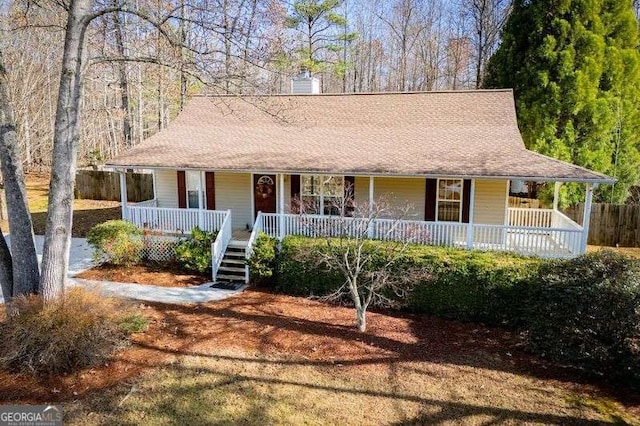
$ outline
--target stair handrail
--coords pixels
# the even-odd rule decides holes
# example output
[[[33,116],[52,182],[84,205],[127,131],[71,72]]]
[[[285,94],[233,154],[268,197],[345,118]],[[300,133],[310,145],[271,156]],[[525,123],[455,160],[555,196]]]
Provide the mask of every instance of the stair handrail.
[[[253,246],[258,237],[260,232],[262,232],[263,224],[263,216],[261,210],[257,214],[247,245],[245,252],[245,283],[249,283],[249,270],[248,261],[252,253]]]
[[[223,221],[219,231],[214,241],[211,246],[212,254],[212,278],[215,282],[221,264],[228,246],[232,238],[232,227],[231,210],[227,210]]]

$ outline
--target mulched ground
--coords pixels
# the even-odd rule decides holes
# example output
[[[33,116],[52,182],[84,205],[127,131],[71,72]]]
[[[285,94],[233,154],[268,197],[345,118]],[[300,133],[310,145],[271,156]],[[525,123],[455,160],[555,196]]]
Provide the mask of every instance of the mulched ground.
[[[79,274],[77,277],[85,279],[129,283],[153,285],[164,287],[178,287],[183,288],[200,285],[211,281],[211,277],[207,275],[199,275],[186,272],[181,270],[174,265],[157,264],[155,265],[134,265],[129,267],[125,267],[107,264],[102,264]]]
[[[371,369],[378,371],[388,368],[390,362],[425,361],[444,369],[454,365],[523,374],[573,391],[599,395],[614,395],[636,414],[640,415],[640,397],[626,391],[581,379],[576,372],[541,360],[524,352],[518,336],[504,330],[446,320],[428,316],[373,312],[368,315],[369,328],[365,334],[353,328],[354,314],[353,308],[328,305],[318,301],[274,294],[262,291],[250,290],[232,298],[214,303],[194,305],[139,305],[151,322],[147,332],[134,336],[134,345],[121,353],[109,364],[67,376],[42,380],[0,372],[0,403],[40,403],[52,401],[72,401],[96,390],[106,389],[137,376],[144,370],[170,362],[183,355],[207,355],[221,349],[238,349],[257,356],[277,356],[305,361],[316,366],[344,366],[344,374],[362,374]]]

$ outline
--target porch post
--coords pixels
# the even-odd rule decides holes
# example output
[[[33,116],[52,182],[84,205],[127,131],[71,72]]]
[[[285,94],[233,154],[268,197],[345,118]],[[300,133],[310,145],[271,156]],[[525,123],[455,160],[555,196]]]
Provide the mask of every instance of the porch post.
[[[128,217],[127,195],[126,178],[126,171],[124,172],[120,171],[119,175],[120,179],[121,204],[121,212],[123,220],[131,220]]]
[[[473,249],[473,233],[474,215],[475,193],[475,179],[472,179],[471,182],[470,192],[469,213],[469,221],[467,227],[467,249]]]
[[[595,185],[588,183],[586,185],[586,195],[582,226],[583,226],[581,246],[581,254],[586,253],[587,244],[588,240],[588,236],[592,203],[593,191]]]
[[[203,172],[199,170],[198,178],[199,176],[198,187],[198,201],[199,205],[198,218],[199,228],[204,231],[204,208],[203,185]]]
[[[553,210],[556,211],[558,210],[559,197],[559,193],[561,184],[561,182],[555,182],[554,189],[553,206]]]
[[[368,231],[368,238],[373,238],[374,234],[374,225],[373,220],[375,204],[374,195],[374,177],[370,175],[369,180],[369,220]]]
[[[152,177],[153,195],[153,199],[155,200],[155,204],[156,208],[158,206],[157,203],[158,198],[157,195],[157,188],[156,173],[156,169],[155,169],[153,170],[152,171]]]
[[[278,206],[279,214],[279,230],[280,240],[284,239],[285,234],[284,225],[284,194],[285,190],[284,179],[284,175],[282,172],[279,176],[279,185],[278,189],[279,207]]]

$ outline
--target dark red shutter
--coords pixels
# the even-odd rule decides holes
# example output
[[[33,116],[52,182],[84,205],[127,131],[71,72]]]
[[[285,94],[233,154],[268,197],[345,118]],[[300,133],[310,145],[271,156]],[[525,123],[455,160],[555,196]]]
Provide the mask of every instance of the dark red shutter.
[[[291,194],[291,213],[299,213],[301,186],[301,182],[300,175],[291,175],[290,196]]]
[[[206,198],[206,204],[207,210],[215,210],[215,176],[214,172],[205,172]]]
[[[345,211],[345,216],[353,216],[354,209],[355,209],[354,205],[355,199],[355,176],[344,176],[344,189]]]
[[[467,179],[463,181],[462,205],[462,223],[469,223],[470,215],[470,206],[471,184],[471,180]]]
[[[437,186],[437,179],[426,179],[425,204],[425,214],[424,212],[425,221],[436,221],[436,208]]]
[[[177,179],[178,201],[178,208],[187,208],[187,202],[186,179],[186,175],[184,170],[178,170],[177,173]]]

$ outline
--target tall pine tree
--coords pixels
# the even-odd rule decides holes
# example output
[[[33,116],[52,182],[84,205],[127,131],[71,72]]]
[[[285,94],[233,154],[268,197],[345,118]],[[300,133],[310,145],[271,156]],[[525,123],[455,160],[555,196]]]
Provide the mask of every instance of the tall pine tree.
[[[502,44],[489,62],[485,82],[487,87],[508,87],[514,89],[518,113],[518,119],[525,143],[529,149],[599,171],[620,179],[615,186],[601,186],[596,193],[596,201],[624,202],[632,185],[637,184],[640,178],[640,60],[638,25],[631,0],[515,0],[512,12],[503,32]],[[575,186],[569,186],[566,196],[570,202],[579,201],[584,194]]]

